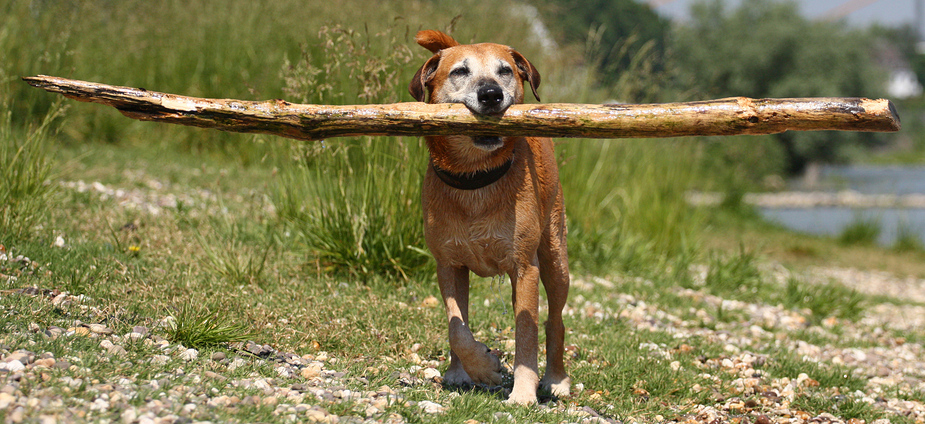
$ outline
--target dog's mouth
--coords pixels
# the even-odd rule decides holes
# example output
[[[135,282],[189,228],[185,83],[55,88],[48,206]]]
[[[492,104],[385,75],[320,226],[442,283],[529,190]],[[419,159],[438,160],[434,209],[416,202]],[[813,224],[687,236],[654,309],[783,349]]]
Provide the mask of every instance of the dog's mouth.
[[[499,147],[503,144],[502,138],[499,136],[475,136],[477,137],[472,137],[474,145],[480,148],[487,150],[493,150]]]

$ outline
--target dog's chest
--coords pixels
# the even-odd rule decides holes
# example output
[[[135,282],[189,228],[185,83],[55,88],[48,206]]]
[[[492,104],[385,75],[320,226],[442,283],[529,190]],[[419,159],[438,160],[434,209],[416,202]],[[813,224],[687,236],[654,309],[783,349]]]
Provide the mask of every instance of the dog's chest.
[[[510,272],[515,269],[514,253],[518,248],[517,244],[520,237],[516,236],[516,220],[513,216],[513,208],[508,208],[503,205],[496,205],[477,211],[470,211],[463,213],[459,210],[432,210],[427,215],[427,237],[429,246],[436,259],[440,262],[455,267],[466,267],[479,276],[486,277]]]

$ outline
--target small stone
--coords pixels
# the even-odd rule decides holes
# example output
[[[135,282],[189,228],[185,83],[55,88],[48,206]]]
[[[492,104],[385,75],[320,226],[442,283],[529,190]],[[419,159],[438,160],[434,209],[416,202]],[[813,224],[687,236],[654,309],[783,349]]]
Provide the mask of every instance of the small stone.
[[[91,334],[91,332],[89,328],[83,327],[72,327],[67,330],[68,333],[72,333],[79,336],[87,336]]]
[[[275,397],[269,396],[261,400],[261,404],[265,406],[274,406],[278,404],[279,400]]]
[[[57,236],[54,241],[52,245],[52,247],[60,248],[64,248],[66,245],[64,238],[61,236]]]
[[[135,332],[130,332],[125,335],[125,338],[130,339],[128,340],[136,341],[144,339],[146,336],[143,334]]]
[[[762,414],[756,418],[755,424],[771,424],[772,422],[768,416]]]
[[[427,380],[432,380],[441,376],[441,374],[437,369],[433,368],[426,368],[421,371],[421,373],[422,377]]]
[[[198,357],[198,350],[190,348],[186,350],[180,354],[180,358],[188,362],[195,361]]]
[[[211,355],[211,360],[215,362],[218,362],[226,359],[226,354],[223,352],[216,352]]]
[[[418,407],[422,409],[425,413],[432,414],[440,414],[445,412],[445,407],[440,404],[433,402],[427,400],[418,402]]]
[[[17,423],[22,422],[24,418],[24,409],[21,405],[11,411],[7,417],[8,422]]]
[[[45,330],[44,334],[48,337],[52,339],[55,339],[60,336],[66,332],[66,330],[60,327],[52,326],[49,327],[49,328]]]
[[[15,373],[16,372],[21,371],[25,369],[25,365],[18,360],[15,359],[10,361],[0,364],[0,369]]]
[[[150,362],[155,365],[164,365],[168,363],[170,359],[168,356],[164,355],[154,355],[150,358]]]
[[[114,331],[106,326],[101,324],[89,324],[89,329],[92,333],[104,335],[108,335],[113,334]]]
[[[135,326],[132,328],[132,332],[141,334],[146,335],[149,333],[149,329],[147,327],[143,326]]]
[[[61,293],[54,297],[52,301],[52,305],[58,307],[63,306],[68,299],[68,295],[64,293]]]
[[[50,368],[54,366],[56,362],[55,359],[51,358],[43,358],[35,361],[33,364],[34,367],[41,367]]]
[[[322,370],[320,366],[314,365],[310,365],[303,368],[300,372],[300,374],[303,378],[308,379],[314,378],[320,376]]]
[[[431,295],[431,296],[426,297],[423,301],[422,300],[421,307],[426,308],[435,308],[439,306],[439,302],[436,297]]]
[[[0,392],[0,410],[5,410],[12,404],[16,401],[16,397],[15,397],[9,393]]]

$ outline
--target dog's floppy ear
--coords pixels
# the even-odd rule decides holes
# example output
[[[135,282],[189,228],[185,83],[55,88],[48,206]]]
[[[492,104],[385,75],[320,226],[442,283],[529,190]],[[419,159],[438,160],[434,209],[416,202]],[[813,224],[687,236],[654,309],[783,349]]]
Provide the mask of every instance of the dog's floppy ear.
[[[431,51],[432,53],[436,53],[441,50],[460,45],[457,41],[450,36],[442,32],[435,30],[422,30],[417,33],[414,40],[420,45]]]
[[[409,85],[409,91],[413,98],[420,102],[424,102],[426,98],[425,93],[425,88],[427,84],[433,77],[436,72],[440,59],[440,55],[439,52],[431,57],[414,75]]]
[[[537,89],[539,86],[541,81],[541,77],[539,73],[536,69],[525,57],[515,50],[511,50],[511,54],[520,73],[521,78],[530,84],[533,94],[537,101],[541,101],[537,93]]]

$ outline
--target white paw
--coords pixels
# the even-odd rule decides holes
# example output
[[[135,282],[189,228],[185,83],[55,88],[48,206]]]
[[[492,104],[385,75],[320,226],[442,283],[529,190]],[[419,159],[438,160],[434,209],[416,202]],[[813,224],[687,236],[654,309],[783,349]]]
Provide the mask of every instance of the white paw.
[[[570,395],[571,384],[571,380],[569,377],[559,378],[552,378],[545,376],[540,382],[541,387],[550,391],[553,396],[560,397],[564,397]]]

